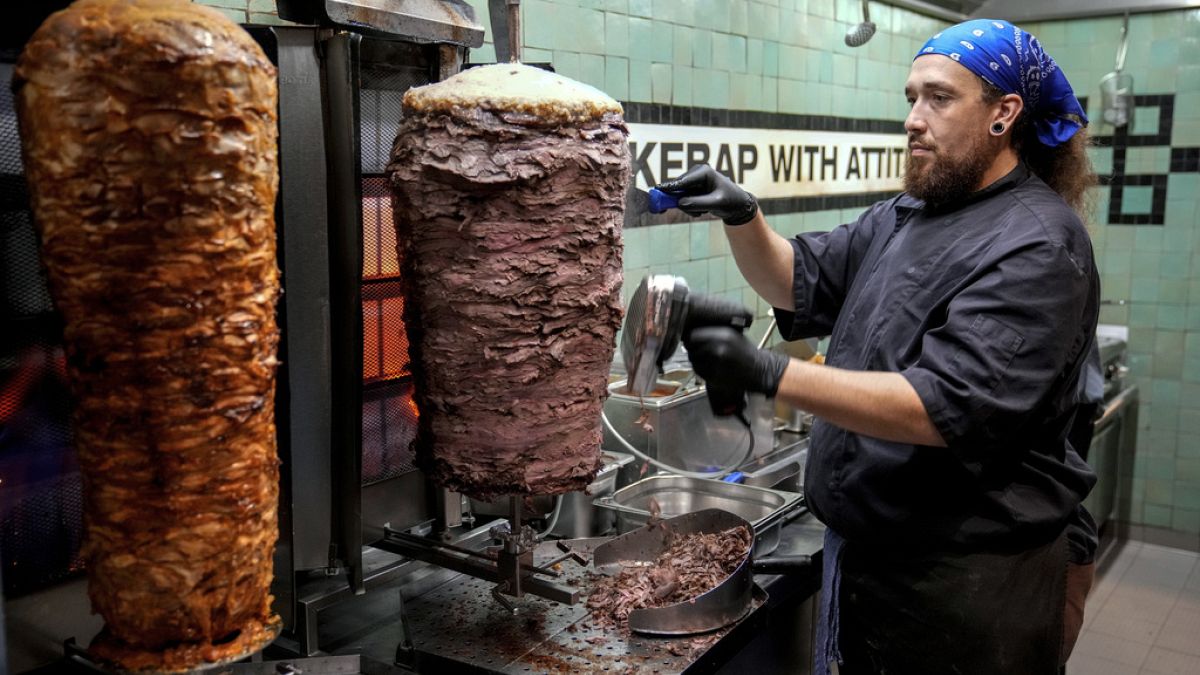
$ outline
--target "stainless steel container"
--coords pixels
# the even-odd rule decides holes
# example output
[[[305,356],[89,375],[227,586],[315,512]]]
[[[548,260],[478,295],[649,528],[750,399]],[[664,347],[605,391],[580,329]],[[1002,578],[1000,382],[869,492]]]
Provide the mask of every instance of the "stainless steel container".
[[[612,512],[595,507],[592,502],[595,497],[612,494],[618,486],[618,475],[622,468],[632,464],[634,456],[624,453],[605,451],[601,455],[602,465],[593,481],[584,490],[564,493],[559,519],[551,534],[567,538],[586,538],[611,532],[615,527],[615,516]],[[490,500],[469,499],[470,510],[477,518],[506,517],[510,514],[510,499],[506,496]],[[549,518],[556,497],[545,495],[532,495],[525,502],[525,516],[532,518]]]
[[[558,522],[550,534],[570,539],[593,537],[608,533],[616,527],[616,514],[610,510],[599,508],[592,503],[595,498],[610,496],[615,492],[619,470],[633,461],[634,457],[628,454],[606,451],[602,455],[603,465],[596,477],[586,490],[564,494]]]
[[[735,514],[754,524],[756,539],[756,555],[767,555],[778,546],[780,532],[784,519],[802,507],[802,496],[796,493],[706,479],[698,479],[672,475],[663,475],[647,478],[620,489],[609,496],[596,498],[593,504],[616,513],[618,533],[628,532],[645,524],[650,518],[650,504],[652,499],[660,506],[662,519],[711,508],[721,509]]]
[[[617,434],[634,447],[648,455],[668,464],[686,470],[703,472],[731,466],[745,457],[750,443],[750,432],[737,418],[713,416],[703,384],[696,381],[687,369],[664,374],[650,396],[640,397],[625,393],[625,380],[620,380],[609,385],[610,396],[603,409]],[[759,458],[772,452],[774,448],[773,422],[774,412],[773,400],[758,394],[750,395],[746,415],[751,424],[754,439],[751,458]],[[621,451],[623,446],[609,429],[605,427],[604,448]]]
[[[743,466],[739,471],[742,475],[738,482],[750,486],[771,488],[787,492],[802,493],[803,470],[807,460],[809,441],[808,437],[786,432],[778,432],[775,451]]]

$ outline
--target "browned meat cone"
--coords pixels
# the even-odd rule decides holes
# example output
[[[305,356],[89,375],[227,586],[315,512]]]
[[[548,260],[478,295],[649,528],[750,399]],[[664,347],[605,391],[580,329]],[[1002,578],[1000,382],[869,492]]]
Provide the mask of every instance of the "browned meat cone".
[[[585,488],[600,466],[599,418],[621,313],[621,227],[629,168],[626,130],[618,103],[591,87],[525,65],[505,64],[470,69],[443,82],[409,91],[389,168],[406,293],[405,315],[419,406],[418,463],[440,484],[478,498],[509,494],[555,494]]]
[[[268,593],[277,531],[278,469],[273,412],[277,332],[273,311],[279,291],[273,213],[277,187],[275,70],[251,37],[217,12],[182,0],[82,0],[47,19],[28,44],[17,65],[15,81],[25,164],[54,302],[64,318],[69,377],[76,401],[75,430],[85,494],[85,555],[92,606],[107,626],[91,647],[93,654],[126,669],[180,670],[254,650],[278,632]]]

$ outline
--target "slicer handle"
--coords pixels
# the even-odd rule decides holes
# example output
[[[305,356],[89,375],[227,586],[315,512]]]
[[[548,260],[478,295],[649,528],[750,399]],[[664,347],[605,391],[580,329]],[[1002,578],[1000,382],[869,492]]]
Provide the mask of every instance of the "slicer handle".
[[[743,413],[747,406],[746,392],[739,390],[729,390],[716,388],[710,383],[706,383],[706,388],[709,404],[714,415],[721,416],[739,415]]]
[[[719,296],[699,293],[693,293],[688,296],[687,303],[688,307],[683,327],[685,337],[691,330],[702,327],[717,326],[715,327],[727,326],[743,331],[749,327],[753,320],[753,313],[742,304]]]
[[[648,192],[649,202],[648,211],[653,214],[660,214],[672,208],[678,208],[678,198],[668,193],[662,191],[656,188],[650,188]]]
[[[775,555],[753,560],[753,571],[757,574],[775,574],[806,573],[813,569],[813,561],[810,555]]]

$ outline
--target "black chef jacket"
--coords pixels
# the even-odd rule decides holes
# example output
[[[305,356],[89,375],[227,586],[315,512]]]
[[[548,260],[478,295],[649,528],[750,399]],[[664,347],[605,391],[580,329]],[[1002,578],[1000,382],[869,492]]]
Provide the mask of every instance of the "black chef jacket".
[[[826,363],[850,370],[899,372],[911,383],[948,447],[938,448],[886,441],[850,432],[820,420],[814,425],[804,484],[807,502],[820,519],[848,540],[917,549],[1024,550],[1054,540],[1095,482],[1095,475],[1066,440],[1078,403],[1077,385],[1097,321],[1099,288],[1089,236],[1076,213],[1050,188],[1021,164],[1008,175],[960,203],[934,211],[906,193],[874,205],[855,222],[826,233],[801,234],[792,240],[795,255],[793,288],[795,312],[776,311],[786,339],[832,334]]]

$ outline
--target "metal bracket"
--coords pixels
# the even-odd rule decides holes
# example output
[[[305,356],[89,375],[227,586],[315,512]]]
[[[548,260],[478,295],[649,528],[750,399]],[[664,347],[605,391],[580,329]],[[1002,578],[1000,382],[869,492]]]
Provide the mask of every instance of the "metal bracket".
[[[493,40],[496,53],[496,59],[498,63],[521,61],[522,49],[520,22],[520,0],[488,0],[488,6]]]
[[[416,671],[418,654],[412,639],[412,632],[409,622],[403,592],[398,590],[397,594],[399,602],[399,610],[401,635],[396,649],[395,664],[409,670]]]
[[[553,580],[563,575],[546,565],[538,566],[533,564],[533,549],[536,543],[536,534],[526,526],[524,535],[512,532],[511,526],[504,532],[504,523],[492,530],[504,543],[490,555],[482,551],[470,549],[434,539],[386,528],[384,538],[372,545],[377,548],[449,569],[497,584],[496,592],[512,597],[520,597],[527,592],[562,604],[575,604],[580,599],[580,590]],[[511,603],[504,601],[506,609]]]

